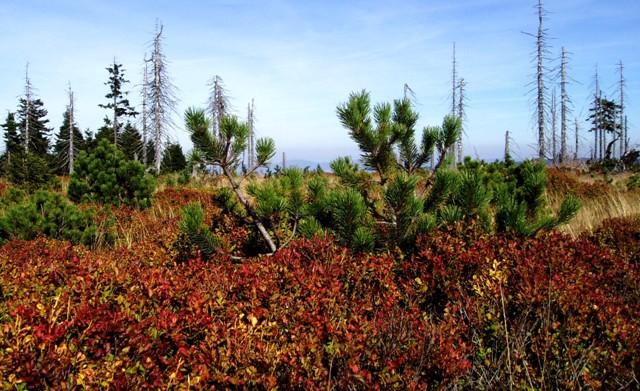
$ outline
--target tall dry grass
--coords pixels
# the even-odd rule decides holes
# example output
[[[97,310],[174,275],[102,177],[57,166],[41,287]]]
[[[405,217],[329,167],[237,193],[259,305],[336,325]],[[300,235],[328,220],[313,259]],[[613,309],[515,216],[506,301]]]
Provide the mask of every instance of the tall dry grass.
[[[558,228],[562,231],[576,237],[581,234],[599,227],[605,219],[640,215],[640,190],[627,190],[625,184],[629,175],[621,175],[614,178],[599,176],[593,176],[586,174],[561,172],[550,170],[548,174],[550,184],[547,194],[549,205],[553,210],[557,210],[567,193],[571,193],[579,197],[583,201],[583,206],[575,218],[568,224]]]

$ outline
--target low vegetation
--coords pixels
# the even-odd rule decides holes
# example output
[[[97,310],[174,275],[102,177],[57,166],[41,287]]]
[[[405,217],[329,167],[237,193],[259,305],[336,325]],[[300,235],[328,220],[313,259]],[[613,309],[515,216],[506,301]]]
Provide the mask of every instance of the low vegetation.
[[[46,178],[0,185],[0,386],[4,389],[296,389],[457,389],[639,389],[640,293],[640,225],[636,179],[549,168],[535,161],[489,163],[467,159],[454,167],[448,155],[461,130],[459,119],[445,116],[441,126],[425,127],[416,141],[417,116],[406,99],[371,107],[367,92],[360,92],[338,107],[339,118],[362,153],[363,168],[346,156],[332,161],[332,174],[287,167],[262,178],[256,173],[272,159],[275,148],[272,139],[257,140],[256,167],[241,167],[241,153],[247,146],[247,125],[235,118],[225,116],[215,136],[203,109],[189,109],[185,117],[195,148],[186,171],[156,181],[106,140],[89,153],[80,153],[69,181]],[[595,210],[620,205],[608,215]]]

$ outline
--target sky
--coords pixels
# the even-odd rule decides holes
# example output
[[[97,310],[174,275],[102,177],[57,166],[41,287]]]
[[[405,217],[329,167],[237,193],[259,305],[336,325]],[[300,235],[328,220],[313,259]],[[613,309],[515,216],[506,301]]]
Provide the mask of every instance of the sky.
[[[315,1],[271,0],[127,1],[117,0],[0,0],[0,119],[3,123],[8,111],[16,111],[24,89],[26,68],[37,97],[43,100],[51,126],[57,134],[67,105],[69,85],[74,93],[77,126],[96,132],[109,112],[97,105],[106,103],[108,68],[115,61],[124,67],[130,102],[139,109],[143,62],[159,22],[163,25],[163,48],[178,101],[170,138],[181,143],[186,153],[192,147],[183,125],[183,112],[190,106],[205,107],[210,93],[209,81],[216,75],[222,77],[236,116],[246,119],[248,103],[254,100],[257,137],[273,137],[280,156],[284,151],[288,160],[327,162],[341,156],[359,157],[358,147],[336,117],[336,106],[347,101],[351,92],[370,91],[372,103],[389,102],[403,97],[405,84],[413,90],[419,127],[438,125],[451,110],[452,63],[454,42],[458,76],[465,79],[464,154],[490,161],[503,158],[506,130],[511,134],[511,153],[517,160],[535,156],[537,139],[534,120],[535,38],[538,26],[536,0],[466,0],[366,1],[332,0]],[[592,137],[587,124],[596,68],[604,96],[619,101],[619,63],[624,64],[625,102],[631,145],[637,147],[640,142],[640,0],[547,0],[544,4],[548,48],[547,75],[556,79],[562,46],[568,51],[568,95],[573,103],[568,144],[574,153],[576,118],[580,131],[579,156],[589,156]],[[559,89],[557,81],[547,81],[548,90]]]

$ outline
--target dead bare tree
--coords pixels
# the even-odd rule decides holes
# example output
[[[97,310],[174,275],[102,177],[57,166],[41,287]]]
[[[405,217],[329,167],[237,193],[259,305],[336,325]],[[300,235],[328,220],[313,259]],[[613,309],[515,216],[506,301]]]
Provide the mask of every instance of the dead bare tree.
[[[561,134],[559,162],[562,164],[566,161],[567,157],[567,116],[571,114],[572,111],[570,106],[571,102],[567,92],[567,86],[569,83],[569,79],[567,75],[567,71],[568,67],[567,62],[567,52],[563,46],[562,48],[560,72],[561,83],[560,81],[561,93]]]
[[[162,159],[163,139],[167,137],[170,129],[175,126],[172,118],[172,114],[177,114],[176,109],[178,99],[176,98],[175,89],[167,70],[167,61],[163,52],[162,39],[163,25],[160,23],[156,23],[156,30],[152,44],[151,57],[148,61],[151,65],[152,77],[148,84],[148,94],[147,98],[152,107],[149,111],[151,119],[150,125],[154,135],[155,160],[154,165],[155,172],[159,174]]]
[[[578,160],[579,150],[579,123],[578,118],[575,118],[575,141],[574,160],[576,161]]]
[[[505,137],[505,147],[504,158],[506,162],[510,157],[510,134],[509,130],[506,130]]]
[[[552,159],[552,163],[555,164],[557,163],[557,107],[556,92],[555,87],[552,92],[550,106],[551,128],[551,139]]]
[[[626,131],[625,116],[625,93],[626,81],[624,77],[624,63],[620,59],[617,69],[619,73],[619,103],[620,107],[619,111],[620,127],[621,136],[619,152],[620,154],[620,159],[628,150],[628,143]]]
[[[536,38],[536,50],[534,56],[534,60],[536,64],[535,83],[535,109],[534,116],[537,127],[538,139],[538,155],[539,159],[546,159],[545,132],[546,105],[545,100],[547,93],[547,88],[545,82],[547,78],[546,73],[548,70],[545,64],[545,59],[549,52],[547,41],[547,30],[544,26],[544,22],[547,18],[547,13],[543,6],[542,0],[538,0],[538,4],[535,7],[537,10],[539,24],[537,34],[524,33]]]
[[[604,133],[599,126],[594,126],[594,151],[593,156],[594,160],[602,160],[604,147],[603,134]],[[599,78],[598,65],[596,64],[594,77],[592,83],[593,91],[594,108],[593,106],[594,115],[599,113],[600,111],[601,91]]]
[[[214,137],[219,137],[220,125],[224,117],[230,114],[231,106],[229,97],[222,78],[218,75],[216,75],[209,81],[210,90],[209,103],[209,107],[211,114],[213,130]]]
[[[457,72],[456,69],[457,64],[456,59],[456,47],[454,41],[453,45],[452,64],[452,94],[451,115],[456,117],[456,111],[458,103],[456,99],[456,94],[458,86]]]
[[[30,80],[29,75],[29,62],[26,66],[25,77],[25,91],[24,96],[26,108],[25,113],[24,138],[23,145],[25,152],[28,152],[30,139],[30,124],[32,121],[31,115],[32,111],[33,87]]]
[[[247,169],[251,170],[255,167],[256,163],[255,152],[255,131],[254,102],[253,98],[251,102],[252,103],[248,104],[247,122],[249,129],[248,148]]]
[[[142,92],[141,90],[142,100],[142,114],[141,118],[142,134],[142,161],[145,167],[148,167],[148,107],[147,103],[148,99],[148,88],[149,84],[148,69],[148,61],[145,54],[144,62],[143,75]]]
[[[74,136],[74,113],[75,115],[74,106],[75,101],[74,98],[74,94],[71,88],[71,85],[69,81],[69,88],[68,92],[69,96],[69,144],[68,152],[69,168],[69,175],[72,175],[74,170],[74,159],[75,155]]]
[[[466,98],[465,91],[466,83],[464,78],[461,78],[459,82],[459,97],[457,113],[459,118],[461,119],[462,130],[458,136],[457,145],[457,158],[458,162],[463,162],[463,146],[462,137],[465,132],[464,130],[466,119],[465,109],[466,107]]]

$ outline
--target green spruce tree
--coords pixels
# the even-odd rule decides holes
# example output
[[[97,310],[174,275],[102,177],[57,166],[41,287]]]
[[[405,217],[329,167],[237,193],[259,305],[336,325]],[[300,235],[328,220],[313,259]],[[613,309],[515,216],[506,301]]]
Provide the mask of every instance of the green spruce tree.
[[[49,120],[45,118],[48,114],[41,99],[29,100],[21,97],[17,113],[18,119],[18,129],[22,136],[23,146],[26,146],[25,150],[34,153],[39,156],[43,157],[47,157],[49,153],[49,136],[53,129],[47,127]],[[25,141],[25,136],[28,122],[28,139]]]
[[[9,112],[8,111],[5,123],[0,125],[4,129],[4,133],[5,151],[4,159],[7,163],[11,161],[11,156],[21,151],[21,146],[23,142],[22,138],[18,130],[18,124],[15,118],[15,113]]]
[[[132,160],[141,161],[142,155],[142,142],[141,135],[137,128],[132,124],[128,121],[123,130],[120,136],[121,142],[120,149],[128,160]]]
[[[115,57],[112,66],[106,68],[109,73],[109,80],[105,83],[109,88],[110,92],[104,96],[109,99],[109,103],[97,105],[102,108],[108,109],[113,111],[111,123],[112,137],[112,142],[119,147],[120,144],[119,135],[122,126],[120,118],[125,117],[134,117],[138,114],[127,99],[128,91],[123,91],[125,84],[129,82],[124,76],[125,70],[121,64],[117,64]]]
[[[162,171],[165,173],[172,173],[181,171],[185,169],[187,165],[186,158],[179,143],[171,143],[165,148],[163,156],[162,167]]]

